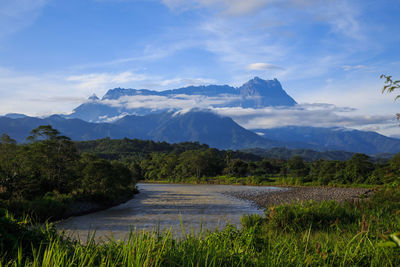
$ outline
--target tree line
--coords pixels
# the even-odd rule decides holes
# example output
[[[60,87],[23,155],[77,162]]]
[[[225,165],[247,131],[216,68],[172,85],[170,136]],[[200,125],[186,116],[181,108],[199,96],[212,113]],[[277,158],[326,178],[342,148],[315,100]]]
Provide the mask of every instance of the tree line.
[[[288,160],[269,158],[265,158],[258,161],[248,161],[237,158],[232,158],[231,151],[226,151],[223,156],[217,149],[208,148],[203,150],[192,150],[186,151],[180,154],[170,153],[154,153],[147,155],[143,160],[131,162],[130,168],[141,177],[146,180],[160,180],[183,181],[186,179],[193,178],[199,181],[204,177],[226,176],[234,178],[248,178],[250,183],[275,182],[279,182],[295,184],[302,184],[309,183],[318,185],[351,184],[371,184],[376,185],[388,183],[398,182],[400,177],[400,153],[395,156],[390,160],[385,162],[373,162],[368,155],[356,153],[348,161],[328,160],[316,160],[312,162],[306,162],[299,156],[295,156]]]
[[[258,150],[234,151],[218,150],[197,142],[186,142],[174,144],[125,138],[120,140],[105,138],[91,141],[82,141],[76,143],[80,151],[95,154],[100,157],[117,160],[129,168],[137,180],[184,182],[207,182],[208,178],[213,177],[222,180],[229,178],[229,183],[241,180],[253,184],[269,183],[300,184],[309,183],[317,185],[342,184],[381,184],[398,182],[400,174],[400,152],[391,159],[380,160],[358,153],[341,152],[348,160],[317,159],[315,155],[302,157],[297,155],[288,157],[287,149],[278,149],[271,157],[268,153],[255,155]],[[320,156],[329,155],[329,152],[317,154]]]

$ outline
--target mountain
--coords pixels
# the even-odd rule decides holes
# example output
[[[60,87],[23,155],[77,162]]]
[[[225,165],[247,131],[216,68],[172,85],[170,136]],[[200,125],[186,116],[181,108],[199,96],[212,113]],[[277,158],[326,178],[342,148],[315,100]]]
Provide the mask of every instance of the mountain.
[[[240,106],[246,108],[260,108],[268,106],[293,106],[297,104],[295,100],[286,93],[283,89],[280,83],[277,79],[271,80],[265,80],[255,77],[255,78],[247,82],[237,89],[240,93],[241,99]]]
[[[271,139],[288,144],[289,147],[296,148],[307,148],[319,151],[339,150],[369,154],[388,153],[392,153],[392,154],[400,152],[400,139],[392,138],[384,136],[375,132],[364,131],[335,127],[330,128],[316,127],[292,126],[285,127],[281,127],[268,129],[258,129],[253,131],[262,133],[269,139]]]
[[[77,141],[84,140],[91,140],[108,137],[114,139],[133,138],[174,143],[189,141],[195,141],[207,144],[211,147],[222,149],[242,149],[259,148],[266,149],[277,147],[292,149],[310,149],[318,151],[339,151],[335,155],[329,154],[321,155],[325,158],[331,158],[349,157],[343,151],[364,153],[371,155],[381,153],[394,154],[400,152],[400,140],[388,137],[372,132],[368,132],[338,128],[301,127],[296,126],[267,129],[258,129],[254,132],[244,129],[230,118],[221,116],[208,111],[193,110],[185,113],[161,112],[142,116],[128,115],[112,123],[93,123],[78,119],[68,119],[55,115],[45,118],[26,117],[18,118],[0,117],[0,134],[5,133],[20,142],[24,142],[30,131],[40,125],[51,125],[63,134]],[[304,150],[287,152],[279,150],[279,154],[293,155],[300,153],[307,157],[313,158],[315,153]],[[264,133],[263,137],[254,133]],[[277,152],[271,150],[266,155]]]
[[[68,119],[55,115],[43,119],[31,117],[13,119],[5,117],[0,117],[0,134],[5,133],[20,142],[24,142],[30,131],[40,125],[51,125],[65,135],[76,141],[85,140],[91,140],[108,137],[113,139],[132,138],[169,142],[173,143],[189,141],[197,141],[201,143],[205,143],[212,147],[223,149],[233,149],[259,147],[267,148],[282,145],[277,142],[262,137],[240,126],[231,119],[226,117],[222,117],[211,112],[194,110],[183,114],[178,114],[170,112],[154,113],[143,116],[127,116],[112,123],[92,123],[84,121],[80,119]]]
[[[198,103],[205,103],[206,106],[219,107],[231,107],[260,108],[270,106],[292,106],[296,104],[296,101],[286,93],[277,79],[271,80],[264,80],[256,77],[237,88],[225,85],[191,86],[177,89],[161,91],[156,91],[144,89],[126,89],[120,88],[110,89],[100,100],[96,95],[92,95],[87,101],[76,108],[73,111],[67,118],[77,118],[92,122],[102,122],[113,121],[125,115],[146,115],[154,112],[167,111],[177,111],[181,109],[183,104],[186,108],[189,104],[191,108],[199,108]],[[170,105],[166,102],[177,103],[176,105]]]
[[[240,126],[230,118],[226,117],[222,117],[211,112],[194,110],[190,112],[179,114],[168,113],[152,114],[145,116],[127,116],[115,122],[115,125],[129,130],[130,136],[138,136],[138,138],[175,143],[185,141],[196,141],[207,144],[212,147],[223,149],[233,149],[259,147],[269,147],[283,145],[274,141],[266,139]]]
[[[8,135],[20,143],[24,142],[29,135],[31,130],[41,125],[51,125],[56,129],[73,140],[90,140],[107,137],[123,138],[125,134],[125,131],[111,124],[103,123],[99,124],[91,123],[78,119],[66,119],[58,115],[55,115],[45,118],[28,117],[12,119],[7,117],[0,117],[0,135],[4,133]]]
[[[22,118],[29,117],[23,114],[17,113],[9,113],[7,114],[6,114],[3,116],[14,119],[17,118]]]

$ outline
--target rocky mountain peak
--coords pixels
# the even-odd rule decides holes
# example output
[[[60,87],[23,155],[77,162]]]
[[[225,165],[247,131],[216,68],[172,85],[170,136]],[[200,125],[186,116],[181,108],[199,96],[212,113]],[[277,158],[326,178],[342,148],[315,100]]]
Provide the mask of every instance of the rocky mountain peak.
[[[88,99],[88,100],[92,101],[96,101],[100,100],[97,96],[97,95],[93,93]]]
[[[296,101],[287,94],[283,89],[281,84],[276,78],[272,80],[264,80],[258,77],[253,78],[238,88],[240,95],[245,99],[241,102],[243,107],[250,107],[254,106],[254,103],[257,107],[274,106],[292,106],[296,104]]]

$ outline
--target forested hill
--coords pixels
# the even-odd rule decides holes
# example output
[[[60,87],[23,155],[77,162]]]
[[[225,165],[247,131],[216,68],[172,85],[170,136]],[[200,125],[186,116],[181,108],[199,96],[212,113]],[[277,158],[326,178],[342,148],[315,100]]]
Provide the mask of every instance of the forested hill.
[[[206,110],[192,110],[188,112],[179,114],[170,112],[151,114],[144,116],[126,116],[112,123],[92,123],[77,119],[68,119],[55,115],[45,118],[25,117],[19,114],[11,114],[12,118],[0,116],[0,135],[4,133],[12,137],[19,143],[23,143],[29,135],[30,130],[41,125],[50,125],[59,130],[61,134],[69,137],[75,141],[81,141],[94,140],[108,137],[114,139],[121,139],[125,138],[157,141],[170,143],[191,142],[199,142],[221,150],[239,150],[256,148],[269,149],[276,147],[285,147],[291,149],[310,149],[316,151],[345,151],[372,155],[380,153],[397,154],[400,150],[400,140],[380,135],[376,133],[333,128],[299,127],[284,127],[273,129],[260,129],[252,131],[243,128],[230,118],[221,116]],[[264,133],[263,137],[255,133]]]
[[[263,149],[259,148],[250,149],[242,150],[244,152],[254,154],[266,158],[277,158],[287,160],[296,156],[300,156],[302,158],[306,161],[313,161],[321,159],[326,160],[339,160],[343,161],[348,160],[356,153],[344,151],[324,151],[322,152],[309,149],[289,149],[280,147],[280,148]],[[392,154],[384,156],[384,158],[394,157]]]
[[[101,138],[109,137],[113,139],[134,138],[145,140],[164,141],[171,143],[176,143],[190,141],[197,141],[200,143],[205,143],[212,147],[220,149],[240,149],[257,147],[268,148],[284,145],[260,136],[253,132],[245,129],[228,117],[222,117],[211,112],[194,110],[183,114],[175,114],[171,112],[160,113],[143,116],[126,116],[112,123],[92,123],[77,119],[66,119],[60,116],[55,115],[45,118],[26,117],[13,119],[6,117],[0,117],[0,135],[4,133],[12,137],[19,143],[24,142],[31,129],[35,128],[41,125],[51,125],[65,135],[76,141],[93,140]]]
[[[93,153],[103,158],[108,159],[141,158],[152,153],[169,153],[180,154],[189,150],[205,150],[209,148],[208,145],[197,142],[185,142],[170,144],[166,142],[158,142],[147,140],[130,139],[126,138],[118,140],[107,138],[90,141],[81,141],[76,143],[80,151],[83,152]],[[323,152],[307,149],[294,149],[280,148],[262,149],[254,148],[256,149],[251,149],[236,151],[230,151],[232,158],[236,158],[244,160],[257,161],[263,158],[271,158],[288,160],[296,156],[300,156],[306,161],[314,161],[319,159],[328,160],[339,160],[343,161],[348,160],[355,154],[351,152],[341,151],[327,151]],[[214,149],[221,155],[227,151]]]

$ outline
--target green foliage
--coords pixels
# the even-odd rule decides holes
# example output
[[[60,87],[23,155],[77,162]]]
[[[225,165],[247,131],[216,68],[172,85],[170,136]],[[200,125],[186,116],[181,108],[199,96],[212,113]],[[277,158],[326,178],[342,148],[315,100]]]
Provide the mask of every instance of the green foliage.
[[[107,138],[93,141],[77,142],[80,151],[90,153],[104,159],[114,159],[129,167],[135,180],[160,181],[194,183],[203,183],[208,181],[214,183],[299,185],[303,184],[316,185],[378,185],[388,183],[398,183],[400,178],[399,168],[396,164],[396,156],[390,164],[387,160],[373,161],[366,155],[340,151],[323,153],[317,155],[308,150],[300,150],[292,151],[282,148],[271,149],[270,154],[264,154],[256,149],[246,151],[264,156],[265,158],[244,152],[236,151],[222,151],[208,148],[208,146],[190,142],[175,144],[168,144],[164,142],[143,141],[134,139],[111,140]],[[336,158],[341,158],[349,160],[331,160]],[[220,178],[227,175],[232,178]]]
[[[346,178],[345,178],[348,182],[349,183],[357,183],[359,184],[364,183],[369,174],[374,170],[374,167],[370,160],[369,156],[362,154],[356,153],[350,160],[346,162],[345,172]]]
[[[392,76],[381,75],[380,77],[381,79],[384,78],[385,80],[385,84],[382,90],[382,93],[387,92],[389,93],[400,88],[400,80],[396,80],[394,81],[392,80]],[[396,98],[396,99],[400,98],[400,96],[399,94]]]
[[[398,188],[386,188],[370,200],[358,203],[341,203],[327,202],[319,204],[315,203],[306,203],[301,206],[296,204],[276,207],[268,212],[266,218],[256,215],[242,217],[242,229],[229,225],[220,231],[191,234],[182,233],[182,237],[176,238],[168,231],[162,233],[156,232],[132,232],[123,241],[117,241],[111,238],[108,242],[94,242],[94,235],[84,244],[48,234],[50,230],[42,230],[42,239],[33,237],[33,242],[22,243],[11,238],[11,244],[18,244],[19,248],[14,247],[14,252],[0,258],[1,266],[202,266],[366,266],[400,266],[400,251],[397,246],[398,234],[381,235],[389,228],[397,231],[400,220],[395,220],[396,208],[381,214],[379,202],[395,204],[398,199]],[[17,234],[16,240],[23,238],[23,234]],[[328,216],[333,222],[326,220],[324,216]],[[15,228],[11,228],[10,232],[15,232]],[[332,215],[327,214],[330,209]]]
[[[342,160],[342,161],[350,159],[353,156],[354,152],[338,151],[322,151],[322,152],[309,149],[288,149],[284,147],[274,147],[276,148],[264,149],[260,148],[256,148],[241,150],[244,152],[251,153],[262,157],[288,160],[294,157],[294,156],[298,156],[302,157],[306,161],[315,161],[320,159],[327,160]]]
[[[400,232],[396,233],[394,233],[387,236],[384,236],[386,240],[387,238],[389,241],[379,243],[378,245],[381,247],[395,247],[400,248]]]
[[[230,162],[230,163],[226,168],[226,172],[231,175],[235,177],[242,177],[246,176],[249,172],[249,167],[248,163],[242,160],[238,159],[234,159],[234,160]]]
[[[327,229],[331,227],[337,227],[341,225],[346,225],[354,223],[361,220],[362,215],[356,206],[351,205],[348,203],[338,203],[334,201],[327,201],[318,203],[314,202],[310,202],[288,205],[283,205],[276,207],[272,207],[266,212],[267,224],[271,227],[278,228],[285,230],[303,231],[310,228],[314,230]]]
[[[392,80],[392,76],[381,75],[380,77],[381,79],[384,78],[385,80],[385,84],[382,90],[382,93],[386,92],[390,93],[394,91],[394,90],[398,90],[400,87],[400,80]],[[400,120],[400,113],[397,113],[397,119]],[[397,95],[395,99],[396,100],[400,98],[400,95]]]
[[[63,136],[49,125],[45,125],[32,130],[27,144],[19,145],[8,136],[3,134],[0,145],[0,206],[9,209],[17,215],[29,214],[33,217],[41,221],[49,219],[60,219],[71,203],[76,199],[86,199],[90,201],[102,201],[110,203],[119,199],[125,199],[136,191],[135,186],[136,180],[129,168],[119,162],[111,162],[86,153],[80,154],[75,144],[67,137]]]
[[[17,258],[17,257],[21,250],[27,253],[23,256],[31,256],[32,247],[38,247],[43,244],[46,245],[52,237],[56,237],[56,230],[50,225],[44,229],[40,226],[31,224],[28,219],[21,220],[17,220],[4,209],[0,209],[0,265],[2,260],[7,259]]]

